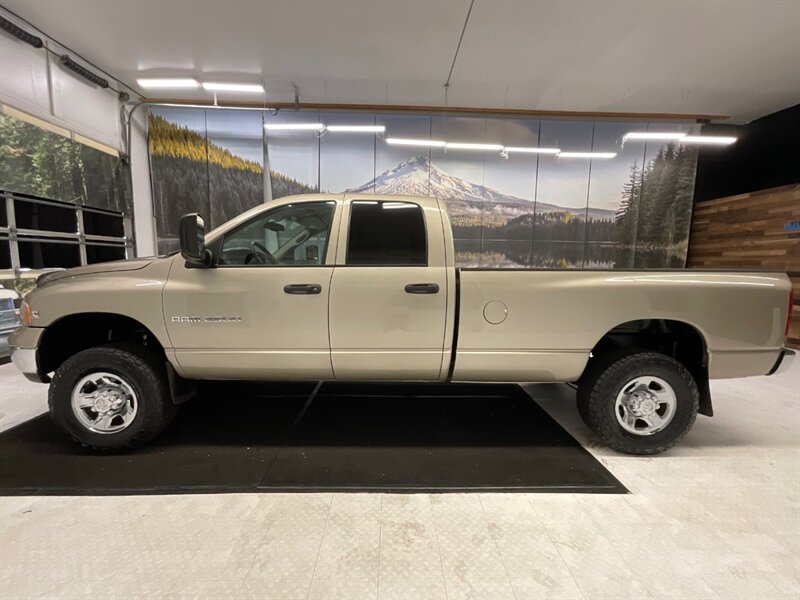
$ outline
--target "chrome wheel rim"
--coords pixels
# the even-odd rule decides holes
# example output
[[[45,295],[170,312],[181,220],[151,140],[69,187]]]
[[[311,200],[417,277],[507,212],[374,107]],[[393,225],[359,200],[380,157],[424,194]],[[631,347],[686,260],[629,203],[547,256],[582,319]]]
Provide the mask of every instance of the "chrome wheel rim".
[[[671,385],[661,378],[653,376],[640,376],[631,380],[623,386],[616,399],[614,410],[618,422],[625,431],[638,436],[647,436],[655,434],[667,427],[674,417],[677,407],[677,398],[674,390]]]
[[[117,433],[128,427],[135,417],[138,411],[138,399],[131,385],[118,375],[106,372],[96,372],[85,376],[74,386],[71,398],[72,410],[79,422],[90,431],[101,434]]]

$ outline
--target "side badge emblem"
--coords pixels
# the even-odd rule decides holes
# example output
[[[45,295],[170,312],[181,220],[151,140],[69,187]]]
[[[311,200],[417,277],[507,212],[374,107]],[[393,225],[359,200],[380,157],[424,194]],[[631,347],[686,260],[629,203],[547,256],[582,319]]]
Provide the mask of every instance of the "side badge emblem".
[[[189,323],[193,324],[198,323],[238,323],[242,322],[242,318],[238,316],[209,316],[205,317],[193,316],[174,316],[170,318],[172,323]]]

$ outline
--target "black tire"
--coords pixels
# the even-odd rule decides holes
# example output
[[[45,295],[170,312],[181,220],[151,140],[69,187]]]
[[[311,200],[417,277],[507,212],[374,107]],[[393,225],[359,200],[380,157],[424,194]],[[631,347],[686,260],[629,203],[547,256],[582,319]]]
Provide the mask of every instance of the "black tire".
[[[606,351],[598,356],[591,357],[584,372],[581,376],[577,383],[576,396],[576,402],[579,415],[586,426],[591,430],[595,429],[590,420],[590,394],[597,380],[608,367],[618,359],[636,352],[647,352],[643,349],[621,348],[613,348]]]
[[[119,343],[91,348],[77,353],[64,362],[55,372],[49,388],[48,402],[51,418],[75,441],[92,450],[102,452],[130,450],[149,442],[165,429],[174,418],[177,408],[171,398],[165,366],[160,358],[147,348],[136,344]],[[110,433],[96,433],[82,423],[73,412],[71,398],[73,389],[85,375],[101,371],[116,375],[125,380],[136,394],[138,405],[136,414],[132,421],[121,431]]]
[[[683,438],[695,422],[699,407],[699,392],[695,381],[690,372],[680,363],[668,356],[654,352],[633,350],[609,360],[600,360],[591,377],[584,381],[583,390],[579,390],[579,406],[583,404],[589,427],[611,448],[621,453],[637,455],[654,455],[666,451]],[[615,413],[616,398],[625,385],[640,376],[652,376],[660,378],[670,386],[675,394],[676,404],[674,416],[664,428],[649,435],[639,435],[628,431],[621,425]]]

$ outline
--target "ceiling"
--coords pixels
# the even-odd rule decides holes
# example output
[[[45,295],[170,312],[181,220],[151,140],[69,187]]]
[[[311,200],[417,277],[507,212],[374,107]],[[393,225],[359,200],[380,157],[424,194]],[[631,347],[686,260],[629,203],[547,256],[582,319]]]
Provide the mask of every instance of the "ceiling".
[[[447,100],[449,106],[577,111],[647,112],[730,115],[735,122],[745,122],[800,102],[800,2],[792,0],[617,2],[475,0],[452,76]],[[292,82],[298,86],[301,102],[444,105],[444,88],[469,7],[469,0],[392,0],[357,1],[353,0],[246,2],[64,0],[0,0],[7,8],[114,77],[137,89],[136,78],[189,76],[204,80],[265,83],[268,102],[292,101]],[[161,97],[209,100],[208,91],[158,91]],[[221,99],[261,101],[259,96],[226,93]]]

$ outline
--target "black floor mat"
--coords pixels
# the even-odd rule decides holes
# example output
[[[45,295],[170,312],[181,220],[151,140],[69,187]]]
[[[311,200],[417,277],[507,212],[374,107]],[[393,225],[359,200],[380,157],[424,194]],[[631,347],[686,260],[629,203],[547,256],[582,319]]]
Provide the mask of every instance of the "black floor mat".
[[[70,441],[45,415],[0,434],[0,495],[43,494],[69,495],[281,491],[513,491],[625,493],[626,489],[517,385],[324,384],[309,403],[315,384],[215,384],[204,385],[198,398],[184,405],[173,426],[147,447],[124,455],[93,455]]]

